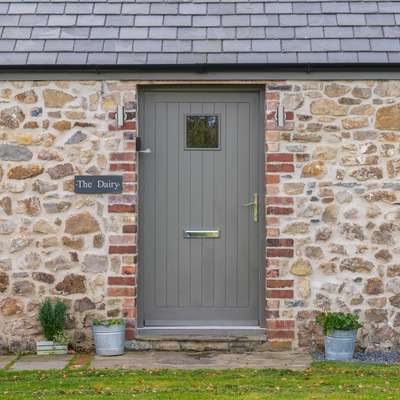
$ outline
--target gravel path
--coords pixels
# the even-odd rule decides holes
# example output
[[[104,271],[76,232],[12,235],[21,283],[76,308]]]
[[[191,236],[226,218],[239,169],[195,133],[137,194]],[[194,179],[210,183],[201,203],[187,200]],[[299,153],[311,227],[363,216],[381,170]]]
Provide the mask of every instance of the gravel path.
[[[400,352],[396,351],[390,352],[377,351],[373,352],[356,352],[352,361],[353,362],[357,362],[373,364],[400,364]],[[318,361],[322,361],[325,360],[325,355],[321,352],[317,352],[313,354],[313,358]]]

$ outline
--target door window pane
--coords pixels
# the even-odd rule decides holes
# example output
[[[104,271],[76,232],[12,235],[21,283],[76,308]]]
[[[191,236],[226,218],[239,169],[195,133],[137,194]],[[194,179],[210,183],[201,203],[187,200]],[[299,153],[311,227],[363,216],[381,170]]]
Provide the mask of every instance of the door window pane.
[[[219,128],[218,120],[218,116],[212,115],[191,115],[186,117],[186,148],[191,149],[219,149],[219,136],[218,132]]]

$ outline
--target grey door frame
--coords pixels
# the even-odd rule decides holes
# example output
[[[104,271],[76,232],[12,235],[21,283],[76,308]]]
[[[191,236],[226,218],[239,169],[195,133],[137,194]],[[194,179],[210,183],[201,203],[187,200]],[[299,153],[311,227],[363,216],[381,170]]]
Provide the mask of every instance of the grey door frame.
[[[259,146],[256,147],[259,152],[259,168],[257,178],[259,187],[260,199],[264,200],[260,202],[260,219],[258,224],[259,244],[260,251],[258,256],[259,272],[259,328],[265,328],[266,282],[266,270],[265,272],[266,253],[265,195],[265,89],[265,85],[253,85],[236,84],[219,85],[196,84],[170,85],[172,84],[158,85],[139,85],[137,88],[137,137],[144,137],[145,132],[141,128],[143,125],[145,111],[144,102],[144,95],[148,92],[200,92],[249,92],[258,93],[259,97],[258,128],[258,134]],[[143,213],[140,211],[141,205],[141,183],[144,176],[140,173],[141,167],[141,156],[138,155],[137,163],[138,165],[138,234],[137,247],[138,251],[137,264],[137,308],[136,323],[139,330],[144,328],[144,302],[142,294],[143,285],[141,251],[141,242],[142,220]],[[174,334],[173,330],[169,330],[169,334]]]

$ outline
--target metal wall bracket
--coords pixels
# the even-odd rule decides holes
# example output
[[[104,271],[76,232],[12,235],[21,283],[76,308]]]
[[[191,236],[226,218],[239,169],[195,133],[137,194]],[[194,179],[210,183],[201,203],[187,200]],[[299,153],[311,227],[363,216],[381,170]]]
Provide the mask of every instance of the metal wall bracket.
[[[117,110],[116,117],[117,127],[120,128],[124,125],[125,119],[125,113],[124,106],[119,105],[117,106]]]
[[[276,122],[278,127],[283,128],[285,125],[285,110],[283,106],[281,105],[280,104],[277,108],[276,113]]]

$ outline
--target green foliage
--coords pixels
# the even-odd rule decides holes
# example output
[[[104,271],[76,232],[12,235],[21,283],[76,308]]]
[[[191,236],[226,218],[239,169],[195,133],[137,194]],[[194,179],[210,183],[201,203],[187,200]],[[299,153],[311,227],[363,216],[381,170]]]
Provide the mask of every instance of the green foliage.
[[[64,329],[65,321],[66,306],[61,300],[57,299],[54,305],[49,298],[48,298],[43,301],[39,307],[38,319],[42,327],[44,336],[50,341],[54,341],[56,336],[63,333]]]
[[[69,345],[71,342],[70,338],[66,335],[66,333],[61,331],[55,334],[53,339],[55,343],[63,345]]]
[[[324,334],[326,335],[330,333],[334,330],[344,330],[346,331],[351,330],[355,330],[363,326],[359,321],[359,316],[354,314],[349,313],[335,312],[329,312],[320,315],[316,317],[316,323],[323,327]]]
[[[124,320],[122,319],[115,319],[99,320],[95,319],[94,321],[93,319],[93,325],[96,326],[109,326],[120,325],[124,324]]]

